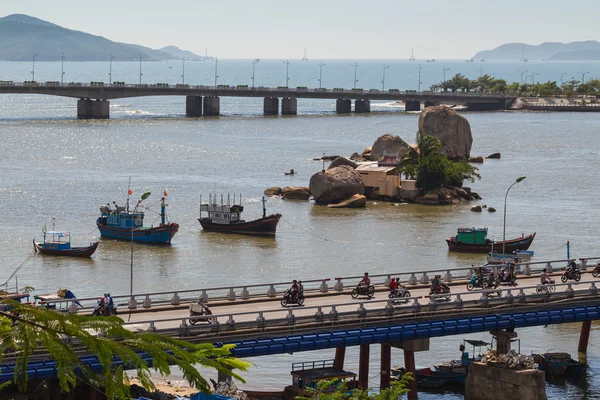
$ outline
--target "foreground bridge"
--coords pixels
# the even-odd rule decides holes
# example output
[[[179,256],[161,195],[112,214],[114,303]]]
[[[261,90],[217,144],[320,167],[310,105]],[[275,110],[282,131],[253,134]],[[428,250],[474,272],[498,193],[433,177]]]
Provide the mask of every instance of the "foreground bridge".
[[[194,342],[235,343],[234,356],[247,357],[336,348],[336,367],[343,367],[346,346],[360,346],[359,386],[367,387],[370,344],[381,344],[381,387],[389,386],[389,374],[391,359],[390,347],[404,348],[406,368],[414,370],[414,351],[428,350],[430,338],[435,337],[480,332],[493,332],[501,346],[509,346],[515,329],[533,326],[583,321],[579,350],[585,352],[589,336],[591,320],[600,320],[600,298],[595,278],[587,270],[587,265],[600,257],[580,259],[580,267],[585,271],[580,282],[570,281],[543,288],[539,285],[539,271],[543,266],[556,274],[554,278],[558,281],[560,269],[568,260],[559,260],[520,264],[520,274],[516,285],[487,290],[466,291],[464,278],[472,272],[468,268],[372,276],[379,289],[374,298],[352,300],[344,283],[354,285],[360,277],[336,278],[335,286],[329,287],[329,279],[306,281],[306,302],[304,307],[281,308],[275,287],[282,285],[278,283],[243,287],[239,297],[233,288],[216,288],[226,296],[207,297],[211,291],[207,289],[195,289],[196,294],[209,300],[213,313],[210,321],[191,325],[186,301],[182,302],[179,296],[182,292],[174,293],[170,300],[147,302],[138,310],[135,297],[140,296],[147,300],[156,294],[136,295],[130,299],[131,316],[125,326],[134,331],[152,331]],[[397,303],[387,298],[387,290],[383,284],[391,275],[401,275],[411,291],[411,297]],[[430,273],[443,273],[452,286],[453,293],[447,298],[443,295],[429,295],[429,284],[424,282]],[[56,376],[56,363],[43,360],[42,364],[31,364],[30,379]],[[0,365],[0,382],[11,378],[15,364]],[[250,295],[249,290],[267,288],[267,293]],[[422,275],[422,283],[418,282],[417,275]],[[94,358],[85,361],[95,365]],[[79,299],[85,303],[94,299]],[[39,353],[38,358],[44,359],[44,355]],[[73,300],[62,300],[67,304]]]
[[[406,111],[421,111],[421,103],[426,107],[442,104],[464,105],[473,110],[497,110],[506,109],[517,97],[497,94],[401,91],[394,89],[385,91],[374,89],[367,90],[359,89],[311,89],[304,87],[291,88],[283,87],[278,88],[218,85],[210,86],[179,84],[174,85],[162,84],[124,84],[120,83],[106,84],[100,82],[91,84],[75,83],[61,84],[57,82],[48,83],[0,81],[0,94],[38,94],[78,98],[77,109],[77,118],[109,118],[109,99],[151,96],[186,96],[186,115],[190,117],[215,116],[220,115],[220,97],[254,97],[263,98],[263,115],[279,115],[281,98],[281,115],[297,115],[297,99],[336,99],[336,113],[345,114],[352,112],[352,100],[355,104],[354,109],[356,113],[370,113],[370,102],[377,100],[404,102]]]

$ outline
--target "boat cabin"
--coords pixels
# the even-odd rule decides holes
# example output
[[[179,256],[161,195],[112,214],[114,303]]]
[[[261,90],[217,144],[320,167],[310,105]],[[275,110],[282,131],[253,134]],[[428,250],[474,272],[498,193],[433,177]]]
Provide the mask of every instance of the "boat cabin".
[[[66,231],[48,231],[44,233],[44,249],[55,250],[68,250],[71,248],[70,239],[70,232]]]
[[[488,243],[487,236],[488,228],[458,228],[457,232],[456,241],[465,244],[483,245]]]
[[[327,380],[334,380],[337,382],[321,390],[326,393],[330,393],[336,391],[340,382],[344,381],[348,381],[348,388],[353,389],[356,385],[356,374],[354,373],[334,368],[334,360],[323,360],[320,361],[293,363],[291,372],[292,378],[292,386],[287,388],[298,396],[310,396],[314,395],[313,390],[317,391],[317,386],[320,381]]]
[[[143,227],[144,212],[132,211],[133,212],[127,211],[125,206],[115,206],[114,210],[108,204],[100,207],[101,216],[98,219],[98,223],[101,225],[127,229],[135,229]]]
[[[229,224],[233,223],[244,222],[241,218],[241,214],[244,209],[243,205],[235,204],[236,196],[233,197],[233,205],[230,201],[230,197],[228,194],[226,203],[223,202],[223,197],[222,195],[220,204],[217,203],[217,195],[209,194],[209,203],[202,204],[202,198],[199,211],[200,213],[199,219],[207,219],[216,224]],[[241,203],[241,194],[239,197],[239,203]],[[203,212],[207,214],[203,218]]]

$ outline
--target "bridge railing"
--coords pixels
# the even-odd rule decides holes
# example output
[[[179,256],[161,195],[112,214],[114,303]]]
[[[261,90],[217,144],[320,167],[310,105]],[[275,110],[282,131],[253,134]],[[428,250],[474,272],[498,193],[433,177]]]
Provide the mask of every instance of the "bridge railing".
[[[505,309],[513,309],[534,304],[571,301],[580,300],[584,298],[598,299],[598,289],[595,282],[569,282],[563,284],[535,285],[518,288],[500,288],[475,292],[463,292],[448,294],[411,297],[401,299],[401,303],[396,299],[354,301],[334,305],[287,308],[219,314],[207,316],[166,318],[131,322],[124,324],[138,330],[172,332],[176,334],[201,333],[219,334],[220,332],[235,329],[256,329],[263,330],[268,327],[285,326],[291,327],[309,323],[318,324],[338,324],[344,321],[359,323],[375,318],[399,318],[431,315],[437,313],[465,314],[472,308],[479,311],[503,304]],[[191,325],[190,321],[197,322],[200,325]]]
[[[200,298],[207,303],[211,301],[230,301],[270,299],[282,296],[285,291],[291,286],[292,281],[243,285],[236,285],[208,288],[197,288],[144,293],[135,293],[131,295],[116,295],[111,297],[117,304],[126,306],[131,309],[135,309],[140,306],[145,309],[150,309],[154,306],[177,306],[196,301]],[[470,279],[474,271],[474,266],[460,268],[441,268],[422,271],[403,271],[395,273],[369,274],[373,285],[382,289],[389,286],[390,280],[394,277],[399,277],[401,283],[410,287],[417,285],[428,285],[436,274],[441,275],[446,283],[451,283],[457,279]],[[364,276],[348,276],[343,277],[302,280],[305,294],[325,294],[329,292],[336,292],[340,293],[347,289],[355,287]],[[557,260],[529,262],[517,264],[517,276],[527,276],[540,273],[544,267],[550,273],[565,269],[568,259]],[[54,299],[48,302],[71,312],[88,311],[95,307],[98,297],[76,299],[83,305],[79,308],[72,299]],[[579,266],[582,271],[586,270],[588,261],[600,260],[600,257],[579,258]],[[487,265],[498,275],[503,265]]]

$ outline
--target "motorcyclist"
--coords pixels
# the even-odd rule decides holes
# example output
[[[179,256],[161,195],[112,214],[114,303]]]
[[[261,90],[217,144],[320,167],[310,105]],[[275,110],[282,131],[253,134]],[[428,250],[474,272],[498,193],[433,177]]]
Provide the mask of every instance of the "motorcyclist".
[[[396,296],[397,287],[397,283],[396,278],[391,278],[390,282],[389,283],[390,295]]]
[[[441,280],[441,276],[440,274],[436,274],[434,278],[432,280],[431,289],[436,293],[440,292],[441,290],[441,284],[442,284]]]
[[[363,277],[361,281],[359,283],[359,287],[364,288],[368,287],[370,284],[370,279],[368,275],[368,272],[365,272]]]
[[[297,282],[298,298],[302,298],[304,295],[304,290],[301,279]]]
[[[112,298],[108,292],[104,292],[103,304],[103,309],[104,313],[106,316],[110,316],[112,312],[112,310],[114,303]]]
[[[202,307],[202,314],[207,314],[207,311],[210,311],[208,307],[204,302],[204,300],[202,296],[200,296],[197,303]]]
[[[483,268],[481,267],[475,267],[474,270],[475,275],[476,273],[477,279],[477,286],[482,286],[484,277],[483,276]]]
[[[297,296],[299,289],[297,280],[293,280],[292,286],[290,287],[289,292],[290,299],[292,302],[296,302],[297,300]]]
[[[548,284],[554,284],[554,281],[548,276],[550,276],[547,271],[547,268],[543,268],[542,272],[540,275],[540,282],[545,285]]]
[[[575,259],[571,259],[568,263],[566,268],[567,274],[569,278],[571,277],[576,268],[576,266]]]

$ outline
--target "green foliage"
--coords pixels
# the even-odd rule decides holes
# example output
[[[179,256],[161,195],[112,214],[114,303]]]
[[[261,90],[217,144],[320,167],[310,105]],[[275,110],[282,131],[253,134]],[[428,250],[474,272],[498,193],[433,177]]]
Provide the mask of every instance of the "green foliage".
[[[129,382],[124,368],[135,369],[142,385],[149,391],[154,388],[150,378],[150,368],[137,352],[145,352],[153,358],[153,369],[165,377],[171,373],[171,364],[179,367],[190,385],[204,392],[210,392],[210,386],[193,365],[199,365],[215,369],[244,381],[231,369],[245,371],[250,367],[247,362],[231,357],[231,346],[216,348],[210,344],[195,344],[148,332],[135,333],[124,328],[122,319],[115,317],[94,317],[62,313],[42,307],[35,307],[6,299],[2,301],[11,308],[11,312],[0,312],[0,360],[10,355],[15,358],[16,365],[14,380],[22,391],[26,389],[28,378],[26,372],[30,357],[35,353],[47,353],[50,358],[57,362],[59,383],[62,391],[67,392],[75,387],[77,378],[74,369],[80,369],[80,377],[96,387],[102,386],[109,398],[120,399],[129,399]],[[103,369],[100,374],[94,373],[87,364],[82,363],[77,356],[82,353],[96,355]],[[114,367],[115,360],[122,362],[122,366]]]
[[[310,388],[306,388],[307,392],[311,393],[309,397],[299,396],[295,399],[302,400],[311,400],[315,399],[322,400],[342,400],[346,399],[357,400],[397,400],[410,391],[408,387],[413,378],[411,373],[405,373],[400,380],[393,380],[389,388],[382,389],[380,393],[376,393],[371,390],[348,389],[348,383],[344,381],[340,382],[336,379],[330,380],[323,380],[318,383],[316,390]],[[330,391],[330,386],[336,386],[336,391]]]

